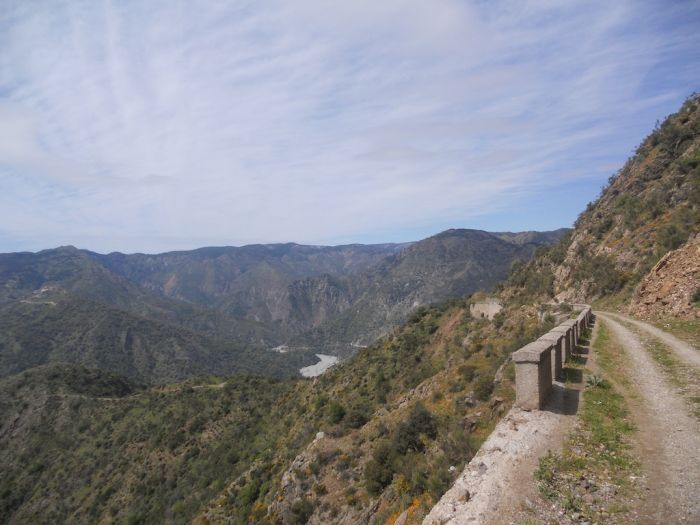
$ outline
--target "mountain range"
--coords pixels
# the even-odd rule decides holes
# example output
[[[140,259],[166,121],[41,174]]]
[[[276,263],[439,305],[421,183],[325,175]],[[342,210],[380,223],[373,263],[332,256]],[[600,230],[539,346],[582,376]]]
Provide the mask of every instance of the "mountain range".
[[[506,276],[513,261],[529,259],[538,247],[559,239],[566,230],[552,232],[494,233],[472,230],[450,230],[424,240],[405,244],[355,245],[331,247],[284,244],[210,248],[153,255],[112,253],[104,255],[68,246],[34,253],[0,253],[0,374],[6,375],[52,361],[72,362],[116,372],[145,383],[159,382],[201,374],[225,375],[240,372],[263,372],[274,377],[295,374],[300,365],[312,363],[314,352],[348,355],[356,348],[370,343],[404,320],[414,308],[491,287]],[[266,350],[283,345],[294,347],[294,352],[273,353]]]

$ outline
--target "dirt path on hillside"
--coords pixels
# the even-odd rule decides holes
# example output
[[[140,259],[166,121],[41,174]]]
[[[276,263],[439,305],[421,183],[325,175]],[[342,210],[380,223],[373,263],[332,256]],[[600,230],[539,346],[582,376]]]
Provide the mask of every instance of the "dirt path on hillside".
[[[666,345],[674,351],[675,353],[684,363],[700,368],[700,352],[691,345],[664,331],[650,324],[619,314],[607,312],[598,312],[601,314],[621,320],[631,324],[637,327],[662,341]]]
[[[700,523],[700,498],[697,493],[700,488],[700,423],[692,417],[686,403],[665,380],[662,372],[645,349],[638,337],[607,313],[597,312],[598,316],[609,326],[615,337],[624,348],[630,360],[629,372],[631,381],[637,391],[638,402],[633,403],[634,419],[639,428],[641,460],[648,477],[649,496],[645,500],[639,515],[644,517],[642,523],[655,524],[662,523],[667,524]],[[664,343],[672,336],[651,326],[662,334]]]

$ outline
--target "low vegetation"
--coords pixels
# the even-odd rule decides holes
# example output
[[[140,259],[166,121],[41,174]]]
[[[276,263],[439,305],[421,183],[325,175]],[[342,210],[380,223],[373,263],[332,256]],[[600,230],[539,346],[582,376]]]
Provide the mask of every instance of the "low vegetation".
[[[252,470],[251,478],[263,483],[270,480],[265,472],[276,442],[288,426],[279,408],[293,384],[263,378],[241,377],[229,379],[223,385],[201,380],[155,389],[139,389],[117,376],[69,365],[53,365],[29,371],[4,381],[0,388],[2,421],[13,421],[13,431],[26,436],[20,440],[4,433],[0,457],[4,472],[0,482],[0,522],[34,523],[93,523],[106,519],[127,523],[184,522],[221,489],[230,477]],[[242,501],[244,509],[250,502]]]
[[[700,321],[674,318],[664,318],[656,321],[655,324],[661,329],[671,333],[693,346],[696,350],[700,351]]]
[[[312,352],[298,352],[282,354],[262,351],[208,336],[173,324],[139,316],[120,308],[111,307],[85,298],[62,295],[47,303],[36,300],[17,301],[7,304],[0,304],[0,378],[51,362],[67,362],[114,372],[138,382],[152,384],[171,382],[202,374],[232,375],[238,373],[254,374],[261,371],[270,376],[279,378],[298,375],[298,368],[314,362]]]

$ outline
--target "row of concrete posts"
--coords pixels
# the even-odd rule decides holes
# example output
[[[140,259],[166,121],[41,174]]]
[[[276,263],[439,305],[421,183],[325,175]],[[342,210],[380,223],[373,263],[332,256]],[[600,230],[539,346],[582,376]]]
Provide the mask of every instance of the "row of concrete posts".
[[[538,339],[514,352],[512,356],[515,366],[516,398],[516,405],[526,410],[538,410],[543,408],[547,401],[552,390],[553,380],[564,381],[563,364],[570,360],[572,351],[576,348],[584,329],[592,324],[592,313],[590,305],[575,305],[582,309],[576,318],[567,320]]]

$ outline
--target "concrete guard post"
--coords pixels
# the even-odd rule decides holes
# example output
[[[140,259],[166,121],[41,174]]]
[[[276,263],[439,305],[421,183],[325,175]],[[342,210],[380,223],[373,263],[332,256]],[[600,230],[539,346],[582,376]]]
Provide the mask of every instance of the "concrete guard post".
[[[515,364],[516,382],[516,404],[521,408],[527,410],[538,410],[543,408],[552,389],[551,349],[553,344],[546,341],[538,340],[527,345],[513,353],[512,357]]]
[[[550,333],[554,333],[561,334],[562,338],[561,345],[562,343],[562,362],[565,363],[570,360],[571,352],[571,327],[566,325],[567,324],[562,324],[555,328],[550,331]]]
[[[551,344],[551,349],[552,357],[551,361],[552,371],[552,378],[556,380],[563,380],[563,340],[562,342],[563,336],[561,333],[552,330],[538,339],[538,341],[544,341]]]
[[[566,357],[566,361],[570,360],[572,352],[575,350],[576,344],[576,330],[575,326],[577,321],[570,319],[561,324],[559,328],[566,328],[568,332],[569,346],[568,351]]]

